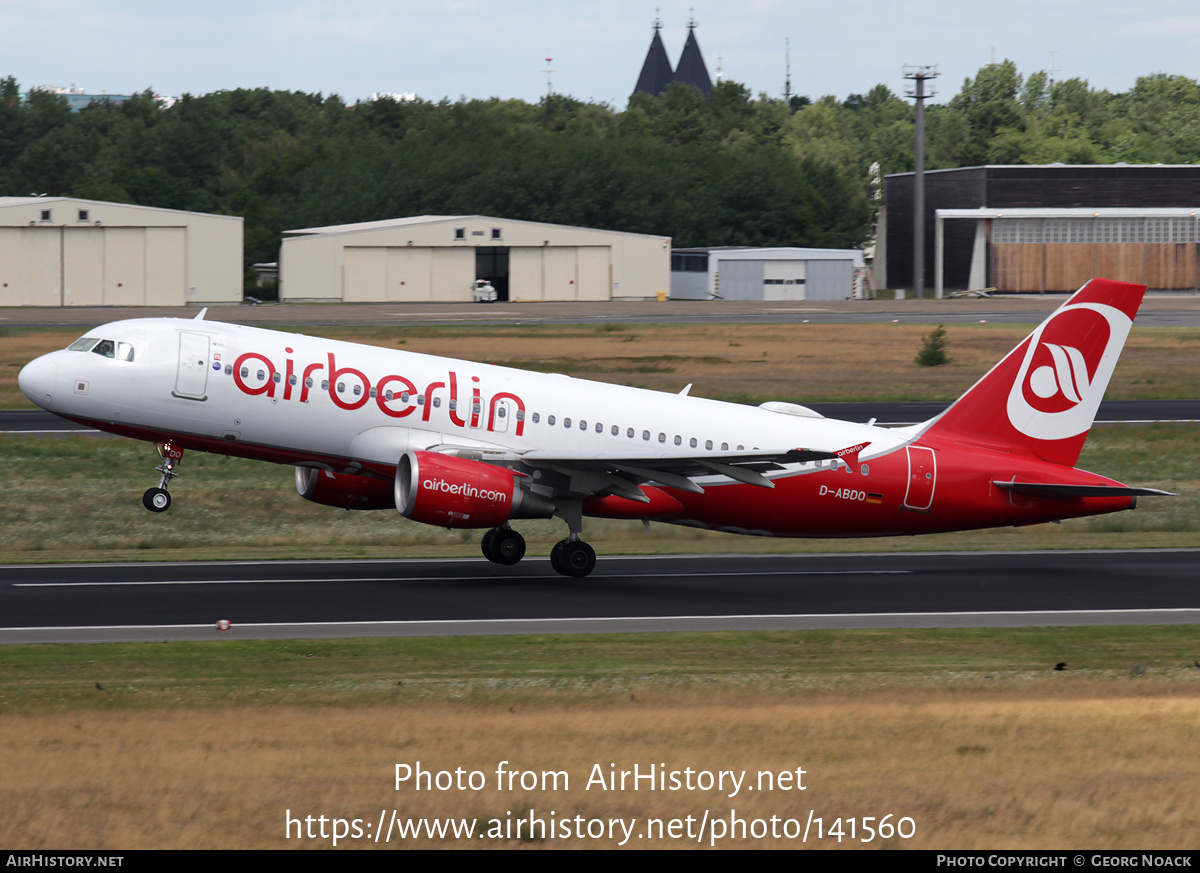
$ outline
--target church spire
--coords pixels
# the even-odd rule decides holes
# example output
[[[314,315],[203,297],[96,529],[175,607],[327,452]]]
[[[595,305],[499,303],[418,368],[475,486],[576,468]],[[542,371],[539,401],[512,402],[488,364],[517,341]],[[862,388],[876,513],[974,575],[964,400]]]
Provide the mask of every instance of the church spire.
[[[688,23],[688,36],[678,65],[674,75],[674,81],[698,87],[706,97],[712,89],[712,84],[695,35],[695,30],[697,23],[693,16]]]
[[[656,17],[654,24],[654,34],[634,92],[643,92],[655,96],[664,92],[667,86],[672,80],[674,74],[659,32],[662,26],[661,21]]]

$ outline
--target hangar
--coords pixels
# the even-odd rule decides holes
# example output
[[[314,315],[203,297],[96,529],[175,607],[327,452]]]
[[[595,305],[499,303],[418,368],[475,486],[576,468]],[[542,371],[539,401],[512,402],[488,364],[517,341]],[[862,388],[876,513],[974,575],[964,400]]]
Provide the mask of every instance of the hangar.
[[[397,302],[472,301],[472,285],[478,278],[490,281],[502,301],[651,300],[668,291],[670,276],[670,237],[630,233],[472,215],[447,216],[425,215],[389,220],[284,231],[280,259],[280,300],[290,301]]]
[[[864,265],[862,252],[852,249],[714,247],[675,249],[671,261],[671,298],[676,299],[776,300],[844,300],[854,296],[854,271]]]
[[[243,295],[243,218],[62,197],[0,197],[0,306],[178,306],[187,304],[240,303]]]
[[[1163,290],[1197,288],[1195,214],[1200,211],[1200,165],[1139,165],[1119,163],[1107,165],[997,165],[930,170],[925,172],[925,286],[955,290],[990,286],[1006,292],[1041,292],[1075,290],[1078,276],[1091,269]],[[877,279],[885,287],[912,288],[914,173],[900,173],[885,177],[885,205],[880,214],[876,258]]]

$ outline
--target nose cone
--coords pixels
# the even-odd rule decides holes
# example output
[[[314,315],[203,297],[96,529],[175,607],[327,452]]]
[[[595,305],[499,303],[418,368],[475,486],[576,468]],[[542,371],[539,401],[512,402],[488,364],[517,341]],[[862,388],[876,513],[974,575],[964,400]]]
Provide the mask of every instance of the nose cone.
[[[21,390],[30,401],[45,409],[50,409],[56,387],[57,373],[57,365],[52,355],[44,355],[27,364],[18,374],[18,383]]]

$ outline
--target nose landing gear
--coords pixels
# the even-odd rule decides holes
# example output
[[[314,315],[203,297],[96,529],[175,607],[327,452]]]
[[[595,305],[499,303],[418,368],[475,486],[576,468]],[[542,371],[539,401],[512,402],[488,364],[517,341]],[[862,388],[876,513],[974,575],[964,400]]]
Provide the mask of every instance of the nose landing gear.
[[[166,511],[171,506],[171,497],[168,491],[169,483],[179,475],[177,468],[181,462],[185,450],[168,443],[159,443],[155,445],[162,461],[154,470],[162,475],[158,487],[148,489],[143,495],[143,504],[147,510],[158,513]]]

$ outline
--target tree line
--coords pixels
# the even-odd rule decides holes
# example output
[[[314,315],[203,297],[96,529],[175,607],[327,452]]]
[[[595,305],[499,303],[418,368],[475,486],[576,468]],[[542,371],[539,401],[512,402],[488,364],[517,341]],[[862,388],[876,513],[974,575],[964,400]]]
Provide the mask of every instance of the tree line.
[[[878,203],[877,178],[913,168],[913,104],[881,84],[864,95],[778,101],[726,80],[705,97],[697,89],[674,83],[662,96],[634,95],[624,110],[556,94],[533,104],[518,100],[398,101],[387,98],[348,104],[336,95],[244,89],[181,98],[168,108],[147,91],[121,103],[97,102],[74,114],[60,95],[34,89],[21,101],[15,78],[0,79],[0,195],[48,194],[244,216],[246,264],[276,259],[282,230],[426,214],[479,214],[672,236],[676,247],[726,245],[848,247],[868,241]],[[1158,74],[1141,77],[1127,94],[1110,94],[1076,78],[1052,83],[1042,71],[1023,77],[1011,61],[982,67],[948,102],[927,107],[927,168],[1030,163],[1200,162],[1200,84],[1186,77]]]

